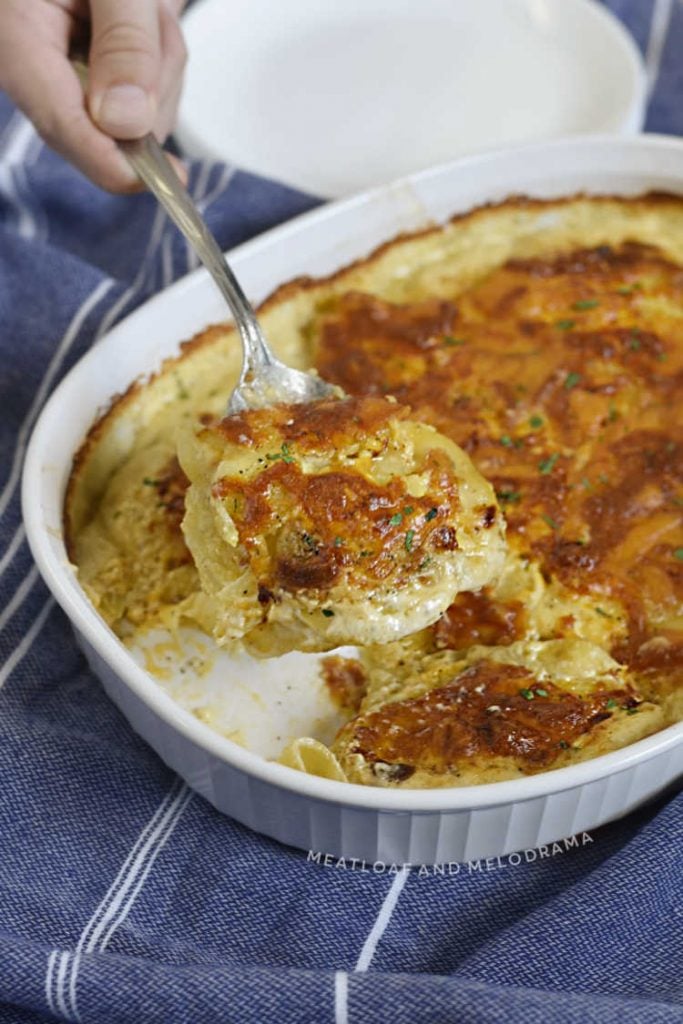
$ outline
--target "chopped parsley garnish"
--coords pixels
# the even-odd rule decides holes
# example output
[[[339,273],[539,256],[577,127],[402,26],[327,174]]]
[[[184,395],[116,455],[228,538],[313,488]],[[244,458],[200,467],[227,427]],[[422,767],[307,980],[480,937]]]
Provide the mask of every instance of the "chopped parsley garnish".
[[[283,442],[280,451],[276,453],[267,453],[266,458],[270,461],[274,461],[281,460],[286,463],[294,463],[295,459],[291,454],[289,446],[287,443]]]
[[[613,617],[612,615],[599,606],[596,606],[595,610],[597,614],[598,614],[605,618],[612,619]]]
[[[535,429],[543,426],[544,421],[540,415],[533,415],[529,421],[531,427]]]
[[[500,442],[504,447],[512,447],[514,443],[513,439],[508,435],[501,435]]]
[[[427,555],[422,560],[418,567],[419,571],[425,570],[432,561],[431,556]]]
[[[640,287],[639,283],[633,283],[635,284],[621,286],[617,290],[619,294],[624,295],[628,295],[633,293],[636,288]]]
[[[577,310],[588,310],[593,309],[599,306],[599,301],[594,299],[587,299],[585,300],[580,300],[576,302],[572,305],[572,309]]]
[[[389,524],[392,526],[398,526],[402,521],[404,515],[400,512],[396,512],[389,520]]]
[[[559,530],[559,525],[552,517],[547,514],[543,513],[542,518],[547,525],[554,530]]]
[[[570,390],[575,387],[580,383],[581,379],[581,374],[577,372],[573,372],[568,373],[565,379],[564,384],[565,389]]]
[[[677,560],[682,561],[683,561],[683,547],[680,547],[674,550],[674,556]]]
[[[663,352],[656,355],[656,361],[661,363],[666,361],[668,357],[667,353]]]
[[[642,347],[642,343],[638,333],[634,331],[631,335],[628,342],[630,350],[637,351]]]
[[[624,707],[623,709],[626,711],[627,715],[633,715],[639,712],[637,707]]]
[[[335,614],[333,610],[328,608],[323,608],[322,611],[323,616],[327,617],[327,618],[331,617]]]
[[[537,688],[535,691],[536,696],[545,697],[549,696],[548,695],[548,691],[542,688]]]
[[[405,549],[408,553],[412,550],[414,535],[414,530],[408,530],[406,534],[404,543]]]
[[[519,502],[521,498],[521,492],[513,490],[502,490],[497,492],[497,496],[500,501],[515,504]]]
[[[609,478],[604,474],[602,473],[598,475],[598,481],[604,485],[608,485],[609,483]]]
[[[547,475],[551,473],[559,458],[559,453],[556,452],[539,462],[538,467],[539,472],[543,475]]]
[[[586,476],[582,477],[581,481],[583,485],[587,490],[591,490],[592,489],[592,485]]]
[[[572,319],[562,319],[557,321],[555,325],[558,329],[563,330],[568,330],[572,329],[576,325],[576,321]]]
[[[610,401],[608,411],[608,422],[614,422],[618,418],[619,414],[613,401]]]
[[[302,532],[302,539],[305,545],[311,550],[317,551],[319,547],[318,543],[315,538],[306,532]]]
[[[405,506],[403,510],[404,515],[410,515],[414,512],[413,506]]]
[[[605,705],[606,709],[611,710],[617,706],[617,702],[615,698],[610,698]]]
[[[425,515],[425,522],[429,522],[435,518],[438,514],[438,510],[436,507],[432,507]]]
[[[339,547],[343,545],[343,538],[340,536],[338,536],[334,538],[334,545],[335,547]]]
[[[461,338],[457,338],[447,334],[444,338],[444,344],[451,347],[456,346],[461,346],[465,344],[465,339]]]
[[[160,481],[149,477],[144,477],[142,482],[145,486],[156,487],[160,484]]]
[[[526,700],[530,700],[534,699],[534,694],[532,690],[524,688],[519,690],[519,694]]]
[[[569,749],[569,745],[570,746],[568,742],[564,740],[560,740],[558,744],[559,748],[564,750]]]

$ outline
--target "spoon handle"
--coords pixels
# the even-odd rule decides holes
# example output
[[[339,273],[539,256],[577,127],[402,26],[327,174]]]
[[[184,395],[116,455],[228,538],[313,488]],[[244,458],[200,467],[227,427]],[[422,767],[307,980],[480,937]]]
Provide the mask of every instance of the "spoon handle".
[[[253,309],[197,207],[180,180],[162,148],[151,133],[137,140],[118,140],[117,144],[137,174],[163,207],[193,248],[227,301],[239,331],[244,351],[243,379],[249,378],[263,366],[270,366],[277,362],[271,352],[260,329]]]

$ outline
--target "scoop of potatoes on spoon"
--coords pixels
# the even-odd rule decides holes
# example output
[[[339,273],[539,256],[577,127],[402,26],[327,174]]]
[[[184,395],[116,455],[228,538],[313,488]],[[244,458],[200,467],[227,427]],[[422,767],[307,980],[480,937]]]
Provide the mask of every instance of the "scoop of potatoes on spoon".
[[[190,481],[183,529],[200,577],[206,616],[218,644],[242,640],[252,653],[266,657],[292,650],[327,650],[343,644],[383,643],[413,633],[435,622],[460,591],[480,588],[498,575],[504,556],[504,523],[492,489],[460,448],[429,426],[410,420],[408,410],[388,398],[350,398],[315,374],[289,368],[272,354],[255,314],[218,245],[157,140],[151,135],[119,144],[126,158],[196,251],[230,307],[243,348],[243,369],[223,419],[207,426],[199,425],[179,437],[179,460]]]

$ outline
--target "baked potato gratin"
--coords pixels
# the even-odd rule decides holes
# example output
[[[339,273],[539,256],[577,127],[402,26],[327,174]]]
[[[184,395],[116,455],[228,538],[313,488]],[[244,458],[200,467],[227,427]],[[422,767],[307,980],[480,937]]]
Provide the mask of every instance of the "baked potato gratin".
[[[280,759],[299,769],[359,783],[400,788],[459,785],[513,778],[574,763],[624,746],[681,718],[683,704],[683,199],[652,194],[638,198],[580,197],[559,201],[514,199],[455,218],[448,225],[398,239],[329,279],[296,281],[282,288],[262,306],[261,319],[281,358],[302,369],[312,366],[351,397],[336,406],[311,407],[298,424],[284,407],[265,419],[251,412],[238,422],[221,421],[221,408],[239,373],[240,349],[230,328],[213,327],[194,339],[150,381],[136,383],[94,426],[75,460],[64,507],[67,545],[83,586],[107,622],[125,639],[156,626],[192,624],[225,643],[266,657],[296,647],[324,650],[355,635],[361,641],[357,656],[323,658],[323,680],[346,721],[329,747],[311,735],[290,743]],[[437,554],[449,568],[455,599],[440,614],[429,560]],[[404,622],[400,630],[385,634],[386,620],[357,611],[371,591]],[[415,605],[430,601],[430,627],[384,642],[414,629]],[[329,472],[346,477],[333,501],[326,490]]]
[[[178,435],[178,458],[189,480],[183,530],[214,620],[211,632],[219,644],[241,639],[251,653],[268,656],[293,650],[326,650],[345,644],[382,643],[406,636],[435,622],[461,591],[480,589],[500,573],[504,558],[503,523],[493,490],[458,446],[428,425],[409,420],[407,409],[384,397],[329,399],[304,405],[282,405],[236,414],[198,428],[191,426]]]

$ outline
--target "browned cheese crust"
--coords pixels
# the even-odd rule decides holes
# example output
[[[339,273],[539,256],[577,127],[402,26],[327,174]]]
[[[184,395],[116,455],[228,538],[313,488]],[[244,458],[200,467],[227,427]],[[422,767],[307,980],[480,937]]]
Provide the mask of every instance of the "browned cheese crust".
[[[528,667],[483,660],[459,671],[455,668],[437,687],[415,697],[390,702],[351,720],[342,730],[335,743],[343,768],[354,781],[373,781],[386,785],[408,783],[422,785],[478,781],[490,774],[494,778],[535,773],[568,761],[570,757],[601,723],[607,722],[614,716],[633,715],[639,712],[641,702],[630,686],[623,687],[610,679],[586,694],[576,694],[534,674]]]
[[[345,701],[351,717],[333,747],[349,778],[374,785],[427,786],[510,778],[555,767],[626,744],[680,717],[683,689],[683,253],[676,259],[648,225],[649,216],[664,234],[667,218],[683,223],[683,203],[674,197],[650,196],[632,200],[575,199],[548,203],[519,199],[464,215],[445,230],[476,233],[478,224],[496,230],[499,216],[512,231],[514,219],[568,213],[567,243],[528,245],[534,254],[502,259],[471,273],[430,271],[429,246],[439,246],[440,228],[397,240],[324,282],[297,281],[282,287],[262,308],[267,318],[289,303],[307,308],[298,323],[303,360],[350,395],[382,402],[389,397],[460,446],[494,489],[506,520],[511,572],[499,585],[460,594],[437,624],[409,641],[361,652],[362,667],[349,683],[354,696]],[[590,677],[577,668],[577,686],[497,656],[463,660],[472,647],[500,652],[519,643],[578,638],[590,640],[619,664],[618,673]],[[323,544],[304,552],[308,572],[334,573],[355,548],[351,537],[335,545],[337,521]],[[73,558],[80,520],[78,477],[100,439],[104,419],[95,429],[77,463],[67,499],[66,527]],[[158,512],[179,544],[183,481],[176,477],[170,491],[158,494]],[[321,492],[300,494],[320,530],[330,516]],[[243,493],[252,512],[239,524],[245,543],[264,512],[257,495]],[[403,248],[426,266],[403,288],[400,265]],[[296,467],[280,457],[268,471],[297,490]],[[392,287],[372,289],[374,268],[387,266],[395,276]],[[386,549],[405,535],[406,524],[386,518]],[[176,365],[216,340],[209,332]],[[421,689],[415,682],[423,668],[433,682]],[[392,494],[391,509],[403,510],[404,498]],[[600,234],[600,219],[609,224],[609,245]],[[521,569],[537,582],[519,586]],[[295,586],[283,561],[276,570]],[[345,673],[338,664],[329,677],[343,679]],[[290,441],[305,446],[305,434]],[[447,670],[439,659],[452,656]]]
[[[628,617],[628,632],[613,653],[628,664],[664,672],[682,664],[681,631],[661,627],[661,620],[675,615],[683,600],[683,425],[680,412],[683,395],[683,274],[680,268],[646,246],[626,244],[617,249],[606,246],[551,258],[510,262],[454,302],[432,301],[394,305],[360,293],[343,296],[321,327],[315,360],[320,373],[355,394],[391,394],[466,450],[484,476],[494,484],[508,523],[508,542],[540,565],[545,578],[558,578],[575,592],[594,596],[597,616],[604,598],[621,601]],[[463,594],[436,627],[438,646],[508,643],[524,634],[524,610],[518,603],[500,604],[481,594]]]

